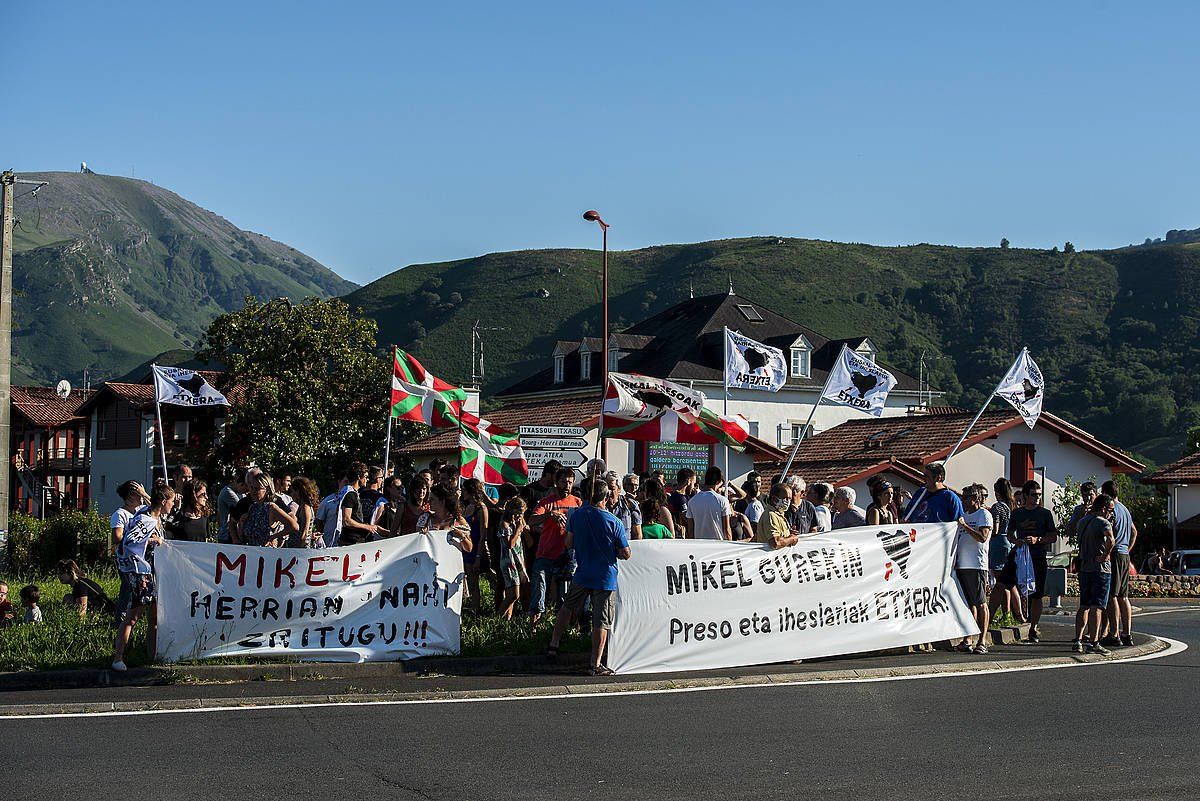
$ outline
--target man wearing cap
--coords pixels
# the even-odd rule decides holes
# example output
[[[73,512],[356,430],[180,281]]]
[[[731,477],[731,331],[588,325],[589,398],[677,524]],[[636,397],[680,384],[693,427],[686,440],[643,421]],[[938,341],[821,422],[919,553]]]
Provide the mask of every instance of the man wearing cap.
[[[123,499],[123,505],[114,511],[110,517],[110,527],[112,534],[112,544],[115,546],[121,542],[126,527],[134,516],[148,505],[150,497],[139,482],[130,480],[123,483],[117,487],[117,494]]]

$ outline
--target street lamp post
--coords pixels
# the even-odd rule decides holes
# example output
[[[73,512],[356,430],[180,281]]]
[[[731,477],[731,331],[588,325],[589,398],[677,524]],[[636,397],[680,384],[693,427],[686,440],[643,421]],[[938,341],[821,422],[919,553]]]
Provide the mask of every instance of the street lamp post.
[[[608,225],[595,209],[584,212],[583,217],[586,221],[598,223],[602,230],[602,251],[603,257],[602,280],[602,317],[601,334],[602,342],[601,401],[598,431],[600,457],[607,465],[607,451],[603,436],[603,408],[608,382],[609,350],[608,329],[609,325],[608,292],[608,271],[607,234]]]
[[[1182,488],[1187,488],[1188,484],[1176,484],[1171,487],[1172,503],[1171,502],[1172,533],[1172,551],[1178,551],[1178,529],[1179,517],[1178,506],[1179,502],[1178,497],[1178,491]]]

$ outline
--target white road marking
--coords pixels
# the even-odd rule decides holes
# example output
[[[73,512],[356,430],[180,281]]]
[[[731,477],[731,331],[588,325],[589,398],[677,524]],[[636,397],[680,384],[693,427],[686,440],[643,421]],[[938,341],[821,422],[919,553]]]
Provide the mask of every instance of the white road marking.
[[[1147,612],[1139,612],[1132,616],[1136,619],[1149,616],[1173,613],[1185,611],[1189,611],[1200,610],[1200,607],[1182,607],[1177,608]]]
[[[461,698],[392,700],[370,700],[347,702],[318,702],[220,706],[198,708],[39,714],[4,716],[0,707],[0,720],[60,719],[64,718],[81,719],[171,714],[206,713],[290,709],[336,708],[491,702],[541,701],[550,700],[627,697],[631,696],[782,687],[872,683],[920,679],[959,678],[983,675],[1109,665],[1152,660],[1181,653],[1189,648],[1185,642],[1157,635],[1158,640],[1167,643],[1168,648],[1151,654],[1100,661],[992,668],[957,673],[933,672],[887,677],[869,677],[822,680],[803,680],[663,689],[604,691],[521,696],[492,696]]]

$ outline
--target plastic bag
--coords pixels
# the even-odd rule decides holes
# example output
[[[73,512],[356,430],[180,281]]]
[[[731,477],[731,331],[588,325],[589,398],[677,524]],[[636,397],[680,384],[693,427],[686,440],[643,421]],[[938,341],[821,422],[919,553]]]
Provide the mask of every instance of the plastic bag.
[[[1017,587],[1022,596],[1027,597],[1036,590],[1036,580],[1033,563],[1029,546],[1023,544],[1016,547],[1014,556],[1016,569]]]

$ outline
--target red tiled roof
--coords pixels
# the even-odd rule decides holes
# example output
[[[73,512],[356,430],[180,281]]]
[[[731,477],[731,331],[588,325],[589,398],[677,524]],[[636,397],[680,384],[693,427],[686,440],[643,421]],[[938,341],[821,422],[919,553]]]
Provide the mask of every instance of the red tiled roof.
[[[599,395],[591,396],[574,396],[553,400],[546,399],[509,404],[487,412],[483,412],[480,416],[501,427],[514,431],[521,425],[561,425],[595,427],[594,419],[599,407]],[[450,452],[458,450],[458,435],[456,430],[435,431],[427,436],[398,448],[399,453],[418,456]]]
[[[818,434],[802,443],[795,458],[801,461],[817,461],[833,459],[869,459],[879,461],[891,458],[919,465],[946,457],[973,419],[971,413],[955,412],[948,414],[922,414],[899,417],[853,419]],[[1037,424],[1058,435],[1060,441],[1068,441],[1104,459],[1106,464],[1120,472],[1141,472],[1143,465],[1085,431],[1048,412],[1043,412]],[[1024,423],[1014,410],[999,409],[985,412],[962,447],[967,448]]]
[[[35,387],[13,386],[11,390],[12,407],[32,423],[38,426],[57,427],[73,420],[83,419],[78,413],[79,407],[95,392],[90,390],[73,389],[66,399],[60,398],[54,389],[46,387]]]
[[[106,382],[81,407],[80,411],[89,413],[98,400],[101,391],[106,390],[129,403],[136,409],[141,410],[152,408],[155,402],[155,390],[152,380],[148,378],[147,383]],[[230,402],[235,402],[239,393],[239,387],[223,388],[225,372],[197,370],[196,373],[201,376],[211,385],[221,391]]]
[[[870,477],[879,473],[890,472],[918,484],[922,482],[923,476],[919,470],[902,462],[886,459],[825,459],[794,462],[788,474],[802,476],[810,484],[820,481],[839,486],[850,484]],[[782,473],[783,464],[765,461],[761,462],[755,461],[755,468],[762,476],[769,480]]]
[[[1162,468],[1149,476],[1142,479],[1142,483],[1151,484],[1168,484],[1177,483],[1200,482],[1200,452],[1185,457]]]

